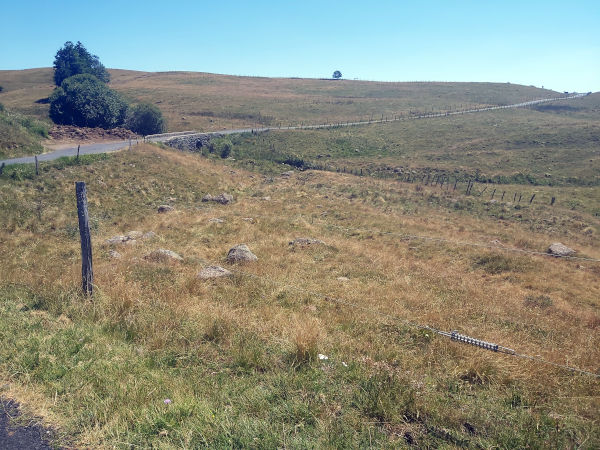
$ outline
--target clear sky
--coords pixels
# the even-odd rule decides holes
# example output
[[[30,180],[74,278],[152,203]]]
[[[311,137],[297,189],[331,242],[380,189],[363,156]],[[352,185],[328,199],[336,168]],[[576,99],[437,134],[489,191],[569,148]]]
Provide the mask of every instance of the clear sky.
[[[326,1],[301,0],[297,1],[199,1],[110,0],[90,1],[7,0],[0,6],[0,69],[19,69],[51,66],[56,52],[67,40],[80,41],[108,67],[149,71],[185,70],[240,75],[319,77],[330,77],[334,70],[340,70],[345,78],[390,81],[497,81],[542,86],[560,91],[600,91],[600,0],[546,1],[481,0],[475,1]]]

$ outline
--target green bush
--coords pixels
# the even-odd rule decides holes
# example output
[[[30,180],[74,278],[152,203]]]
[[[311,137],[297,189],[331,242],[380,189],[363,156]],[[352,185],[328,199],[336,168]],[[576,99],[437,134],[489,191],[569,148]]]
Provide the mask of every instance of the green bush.
[[[141,103],[132,108],[129,112],[126,122],[126,127],[136,133],[144,136],[152,134],[163,133],[166,129],[166,122],[162,115],[161,111],[154,105],[147,103]]]
[[[56,123],[60,124],[90,127],[113,128],[124,123],[128,107],[127,103],[115,92],[110,89],[93,75],[83,74],[73,76],[64,80],[60,87],[56,88],[50,97],[50,118]]]
[[[219,154],[221,158],[225,159],[231,156],[233,145],[233,143],[228,139],[223,138],[216,140],[214,143],[214,147]]]
[[[89,74],[94,76],[101,81],[105,83],[109,82],[110,77],[106,69],[100,62],[97,56],[90,54],[80,41],[77,44],[67,41],[62,48],[57,51],[54,62],[54,80],[56,85],[60,87],[64,80],[75,75],[82,74]]]

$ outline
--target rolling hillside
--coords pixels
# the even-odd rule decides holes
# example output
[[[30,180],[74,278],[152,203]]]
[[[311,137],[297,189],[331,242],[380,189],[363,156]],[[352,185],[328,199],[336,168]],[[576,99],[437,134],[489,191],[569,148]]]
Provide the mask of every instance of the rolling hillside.
[[[57,429],[57,444],[79,447],[238,448],[438,448],[599,448],[600,328],[600,94],[571,101],[440,118],[322,129],[237,134],[217,139],[193,153],[177,151],[160,144],[141,144],[125,151],[42,162],[38,176],[31,165],[8,165],[0,176],[0,380],[2,392]],[[112,86],[133,101],[149,100],[161,107],[173,130],[329,122],[519,102],[558,94],[531,87],[484,83],[398,83],[237,77],[196,73],[150,73],[112,70]],[[37,146],[48,105],[43,101],[52,90],[51,70],[0,71],[0,100],[11,114],[0,115],[0,133],[24,133]],[[95,275],[94,298],[81,295],[81,264],[74,181],[87,182]],[[245,264],[227,262],[228,250],[244,242],[259,259]],[[506,347],[502,353],[450,340],[452,331]],[[559,241],[576,250],[573,258],[549,257],[548,246]],[[223,278],[203,279],[203,270],[216,264],[232,272]],[[210,198],[225,191],[234,201],[222,205]],[[175,251],[182,259],[156,257],[158,249]],[[448,177],[444,185],[430,182],[428,176]],[[478,180],[473,193],[464,188],[471,180]],[[231,145],[229,157],[218,149]]]
[[[144,447],[379,447],[420,446],[502,447],[597,446],[600,440],[597,426],[599,379],[550,365],[456,343],[432,330],[453,330],[508,347],[522,354],[593,372],[599,370],[600,265],[591,261],[559,259],[526,252],[542,252],[558,238],[578,251],[578,257],[598,259],[599,218],[561,205],[491,203],[447,189],[319,171],[307,171],[271,177],[232,167],[232,162],[142,144],[131,151],[46,163],[37,178],[31,167],[10,166],[0,178],[0,257],[3,261],[0,288],[0,374],[5,394],[25,404],[78,446],[111,447],[133,442]],[[96,294],[91,301],[80,296],[80,263],[74,188],[75,180],[87,181],[94,251]],[[259,259],[244,265],[226,263],[227,249],[244,241]],[[199,270],[216,263],[234,272],[232,276],[213,280],[198,279]],[[146,256],[160,247],[182,254],[183,261],[156,261]],[[205,194],[232,193],[235,202],[225,205],[201,201]],[[108,244],[107,239],[129,233],[134,242]],[[301,236],[321,240],[313,244],[289,244]],[[172,205],[173,212],[156,214],[160,204]],[[571,198],[583,201],[586,193],[572,190]],[[540,218],[534,227],[526,218]]]
[[[193,129],[208,131],[262,125],[313,123],[326,123],[405,114],[411,111],[443,111],[485,105],[503,105],[532,99],[556,96],[557,92],[520,85],[491,83],[390,83],[362,81],[243,77],[192,72],[170,72],[154,73],[118,70],[110,70],[112,87],[131,99],[150,101],[160,107],[168,120],[169,132]],[[8,107],[27,114],[46,117],[48,106],[38,102],[47,97],[53,89],[52,68],[15,71],[0,71],[0,83],[5,89],[0,99]]]

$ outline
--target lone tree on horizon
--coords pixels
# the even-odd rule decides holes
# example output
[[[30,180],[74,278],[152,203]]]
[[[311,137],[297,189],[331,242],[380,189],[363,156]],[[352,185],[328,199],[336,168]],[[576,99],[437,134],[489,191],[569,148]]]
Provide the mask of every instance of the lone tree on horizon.
[[[334,70],[332,77],[335,79],[340,79],[342,77],[342,73],[338,70],[336,70],[335,72]]]
[[[63,80],[75,75],[84,74],[89,74],[94,76],[99,80],[105,83],[109,82],[110,78],[109,74],[104,66],[100,62],[98,57],[89,53],[82,43],[78,41],[75,45],[71,41],[67,41],[62,48],[57,51],[53,65],[54,69],[54,81],[56,86],[60,86]]]

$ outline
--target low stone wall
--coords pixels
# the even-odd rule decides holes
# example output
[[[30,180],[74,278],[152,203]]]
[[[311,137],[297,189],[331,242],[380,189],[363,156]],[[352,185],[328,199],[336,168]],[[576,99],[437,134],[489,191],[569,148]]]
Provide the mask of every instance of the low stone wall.
[[[212,139],[223,137],[225,135],[218,133],[200,133],[174,137],[163,142],[171,147],[187,151],[201,151],[202,148],[207,146]]]

